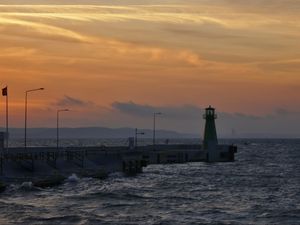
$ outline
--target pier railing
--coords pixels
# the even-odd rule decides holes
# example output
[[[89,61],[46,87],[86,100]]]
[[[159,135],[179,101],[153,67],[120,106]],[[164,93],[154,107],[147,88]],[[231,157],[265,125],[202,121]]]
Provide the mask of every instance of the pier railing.
[[[110,158],[119,159],[125,156],[138,155],[144,152],[146,153],[157,152],[161,151],[165,152],[177,150],[179,151],[188,150],[201,150],[201,145],[156,145],[154,150],[152,145],[147,146],[139,146],[138,148],[132,149],[126,146],[119,146],[109,147],[105,146],[89,147],[70,147],[57,149],[52,147],[33,147],[25,149],[23,148],[11,148],[7,151],[0,152],[0,172],[2,175],[5,168],[5,164],[10,163],[16,164],[24,169],[34,171],[35,167],[35,163],[40,162],[46,163],[53,168],[56,168],[57,160],[61,160],[71,162],[77,166],[83,168],[85,160],[93,161],[95,158],[100,159],[106,159]]]

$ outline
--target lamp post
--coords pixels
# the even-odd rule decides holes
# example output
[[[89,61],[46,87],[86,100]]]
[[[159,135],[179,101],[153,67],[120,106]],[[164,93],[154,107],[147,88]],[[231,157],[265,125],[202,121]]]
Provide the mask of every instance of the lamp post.
[[[156,116],[158,115],[162,115],[162,113],[160,112],[156,112],[154,113],[153,114],[153,148],[155,148],[155,142],[156,128]]]
[[[33,89],[25,91],[25,125],[24,140],[24,146],[26,150],[27,148],[27,105],[28,93],[36,91],[44,90],[44,88],[36,88],[38,89]]]
[[[135,147],[137,147],[137,136],[139,135],[143,135],[146,133],[142,132],[138,132],[138,130],[136,127],[135,132]]]
[[[66,112],[70,110],[68,109],[59,109],[61,110],[57,110],[57,151],[59,147],[59,116],[60,112]]]

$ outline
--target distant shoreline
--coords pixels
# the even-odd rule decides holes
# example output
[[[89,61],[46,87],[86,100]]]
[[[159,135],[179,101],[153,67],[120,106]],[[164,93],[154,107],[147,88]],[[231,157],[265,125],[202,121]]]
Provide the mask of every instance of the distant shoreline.
[[[96,127],[77,127],[73,128],[67,127],[61,127],[60,130],[60,138],[65,139],[100,139],[105,138],[109,139],[118,138],[123,138],[134,137],[135,128],[124,127],[118,128]],[[280,134],[258,133],[243,133],[232,136],[223,132],[218,132],[218,137],[221,139],[300,139],[300,135],[296,134]],[[157,138],[167,139],[165,138],[174,139],[178,138],[189,139],[195,139],[202,138],[202,133],[197,134],[180,132],[176,131],[157,129],[156,132]],[[56,138],[56,128],[27,128],[28,136],[29,139],[52,139]],[[24,138],[24,128],[9,128],[10,135],[10,139],[20,139]],[[152,138],[153,133],[153,129],[138,129],[146,134],[138,138],[144,139]],[[5,131],[5,127],[0,127],[0,131]]]

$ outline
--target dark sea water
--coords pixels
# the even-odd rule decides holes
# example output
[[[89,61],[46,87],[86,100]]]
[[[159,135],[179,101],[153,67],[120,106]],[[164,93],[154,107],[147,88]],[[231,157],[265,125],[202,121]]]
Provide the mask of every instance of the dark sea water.
[[[144,173],[134,177],[125,177],[121,174],[115,173],[105,180],[99,180],[86,178],[78,179],[74,176],[69,179],[62,185],[55,188],[43,189],[32,188],[28,183],[21,185],[12,185],[4,193],[0,194],[0,224],[171,224],[257,224],[300,225],[300,140],[247,140],[247,144],[242,140],[223,140],[223,142],[238,144],[238,152],[234,163],[219,163],[209,164],[200,162],[196,163],[164,165],[151,165],[144,169]],[[187,140],[183,142],[193,142]]]

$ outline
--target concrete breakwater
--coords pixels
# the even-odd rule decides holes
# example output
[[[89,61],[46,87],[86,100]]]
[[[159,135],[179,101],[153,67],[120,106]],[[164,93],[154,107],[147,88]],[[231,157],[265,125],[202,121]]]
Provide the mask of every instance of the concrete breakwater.
[[[156,145],[142,146],[138,147],[131,142],[129,146],[109,147],[82,147],[54,148],[48,147],[14,148],[4,149],[4,138],[2,137],[0,148],[0,181],[4,183],[26,181],[32,181],[34,185],[42,187],[49,186],[61,183],[65,178],[72,174],[76,174],[83,177],[105,178],[109,173],[116,172],[123,172],[129,175],[140,173],[144,167],[150,164],[184,163],[191,162],[225,162],[234,161],[234,157],[238,147],[231,145],[219,145],[218,142],[215,124],[216,115],[215,114],[215,109],[210,106],[206,110],[204,117],[206,121],[204,135],[203,145]]]
[[[108,173],[117,172],[123,172],[126,174],[134,174],[142,172],[142,168],[150,164],[186,163],[187,162],[209,162],[209,151],[203,149],[201,145],[157,145],[154,149],[151,145],[132,149],[126,146],[114,147],[76,147],[59,149],[53,148],[27,148],[26,150],[22,148],[10,148],[8,152],[2,152],[0,155],[0,180],[5,183],[25,181],[31,181],[41,186],[45,185],[42,182],[50,184],[49,180],[54,180],[54,183],[74,173],[79,176],[86,177],[105,178]],[[230,161],[234,161],[234,154],[236,151],[236,146],[224,146],[217,146],[220,157],[218,161],[223,162]]]

